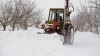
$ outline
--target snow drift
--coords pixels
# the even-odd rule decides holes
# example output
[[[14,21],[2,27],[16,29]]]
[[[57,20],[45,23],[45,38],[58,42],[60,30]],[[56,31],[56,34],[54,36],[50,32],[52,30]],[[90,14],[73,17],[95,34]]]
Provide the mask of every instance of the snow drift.
[[[100,36],[89,32],[76,32],[75,34],[74,41],[73,45],[65,45],[61,44],[63,43],[63,37],[55,33],[53,34],[35,34],[39,31],[42,32],[42,30],[40,29],[32,28],[34,29],[30,28],[30,29],[26,31],[22,30],[24,31],[19,30],[21,31],[17,31],[11,32],[13,31],[9,31],[3,32],[5,31],[0,31],[0,56],[100,56]]]

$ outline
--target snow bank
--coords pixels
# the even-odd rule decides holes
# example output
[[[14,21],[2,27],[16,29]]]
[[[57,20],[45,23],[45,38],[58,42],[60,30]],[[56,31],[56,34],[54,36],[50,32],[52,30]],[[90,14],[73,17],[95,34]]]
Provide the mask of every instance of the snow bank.
[[[89,32],[76,32],[75,35],[74,44],[72,45],[62,45],[62,40],[60,39],[64,37],[58,35],[58,34],[55,33],[51,34],[35,34],[38,32],[42,32],[43,30],[35,28],[29,28],[27,31],[23,30],[17,31],[11,32],[13,31],[9,31],[3,32],[5,31],[0,31],[0,56],[100,56],[100,36]]]

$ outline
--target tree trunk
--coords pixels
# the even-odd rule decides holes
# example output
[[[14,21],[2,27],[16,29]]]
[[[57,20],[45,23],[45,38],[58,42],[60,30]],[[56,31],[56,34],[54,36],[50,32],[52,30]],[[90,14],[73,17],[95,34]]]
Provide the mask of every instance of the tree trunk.
[[[27,29],[27,18],[24,22],[24,25],[26,31]]]
[[[99,33],[98,27],[95,27],[96,33],[96,34],[100,34]]]
[[[6,25],[3,25],[3,28],[5,32],[6,30]]]
[[[15,29],[15,23],[13,23],[12,30],[13,32]]]
[[[27,30],[27,26],[25,24],[25,30]]]
[[[2,24],[4,31],[6,31],[6,24],[4,22],[3,25]]]
[[[19,29],[19,25],[17,25],[17,32]]]

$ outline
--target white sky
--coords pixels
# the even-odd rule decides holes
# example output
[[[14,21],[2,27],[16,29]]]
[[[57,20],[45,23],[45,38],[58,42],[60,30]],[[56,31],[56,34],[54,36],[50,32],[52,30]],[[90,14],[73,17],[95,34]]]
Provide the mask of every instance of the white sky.
[[[48,17],[48,14],[49,14],[49,8],[64,8],[64,5],[65,5],[65,0],[35,0],[37,4],[38,3],[38,7],[42,8],[44,10],[44,14],[45,14],[46,18]],[[75,9],[76,12],[76,7],[78,6],[79,7],[80,4],[80,1],[83,3],[85,2],[85,0],[70,0],[70,3],[72,3]],[[76,13],[74,12],[71,14],[71,16]],[[2,0],[2,1],[6,1],[6,0]],[[34,0],[31,0],[31,1],[34,1]],[[0,0],[1,1],[1,0]]]
[[[44,14],[48,17],[49,12],[49,8],[64,8],[65,2],[65,0],[35,0],[36,2],[37,4],[38,2],[38,6],[44,10]],[[86,1],[84,0],[70,0],[70,3],[72,3],[75,9],[76,12],[76,7],[78,6],[79,8],[80,2],[84,3]],[[76,13],[74,12],[71,14],[71,16]]]

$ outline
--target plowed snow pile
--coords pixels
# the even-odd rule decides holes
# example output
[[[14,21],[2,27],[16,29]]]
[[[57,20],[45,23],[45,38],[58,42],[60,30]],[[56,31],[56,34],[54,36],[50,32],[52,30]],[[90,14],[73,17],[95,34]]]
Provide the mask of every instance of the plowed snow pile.
[[[62,44],[63,40],[62,41],[63,37],[58,35],[59,34],[53,33],[55,34],[35,34],[39,31],[42,32],[42,30],[34,28],[32,29],[30,29],[26,31],[13,31],[15,32],[7,31],[0,31],[0,56],[100,56],[100,36],[89,32],[76,32],[75,35],[74,44],[72,45],[64,45]]]

